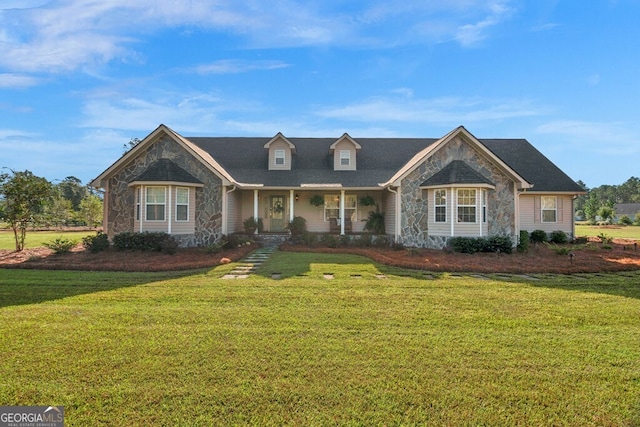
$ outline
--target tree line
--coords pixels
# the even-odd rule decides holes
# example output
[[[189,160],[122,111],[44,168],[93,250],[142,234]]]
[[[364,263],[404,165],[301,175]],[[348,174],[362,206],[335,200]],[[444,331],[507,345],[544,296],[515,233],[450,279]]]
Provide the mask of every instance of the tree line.
[[[590,189],[581,181],[576,181],[587,193],[578,197],[575,205],[576,213],[576,217],[582,218],[594,224],[598,218],[603,221],[612,221],[615,215],[614,205],[622,203],[640,203],[640,178],[632,177],[620,185],[603,185]],[[639,218],[629,218],[634,223],[638,222]]]
[[[6,222],[14,232],[17,252],[23,249],[26,232],[30,228],[44,227],[51,228],[79,226],[99,227],[102,223],[103,207],[101,194],[89,186],[82,184],[81,180],[73,176],[69,176],[55,184],[28,171],[15,171],[0,173],[0,221]]]

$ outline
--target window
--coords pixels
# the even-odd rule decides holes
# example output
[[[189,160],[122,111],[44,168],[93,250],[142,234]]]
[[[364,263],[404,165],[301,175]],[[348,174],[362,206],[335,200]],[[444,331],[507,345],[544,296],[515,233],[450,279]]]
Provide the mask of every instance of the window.
[[[147,187],[146,192],[146,221],[165,221],[165,187]]]
[[[189,189],[182,187],[176,187],[176,221],[188,221],[189,205]]]
[[[348,150],[340,150],[340,165],[343,166],[349,166],[350,164],[350,151]]]
[[[285,150],[280,149],[276,149],[274,152],[275,160],[275,165],[279,165],[280,166],[285,165]]]
[[[546,222],[555,223],[557,220],[557,198],[554,196],[541,196],[541,214],[542,222]]]
[[[339,211],[340,195],[324,195],[324,220],[327,221],[339,217]]]
[[[457,204],[458,222],[467,223],[476,223],[476,189],[459,189],[457,195]]]
[[[435,222],[447,222],[446,209],[446,190],[442,189],[443,190],[435,190],[434,194],[435,218]]]
[[[482,190],[482,222],[485,223],[487,222],[487,192],[486,190]]]
[[[345,207],[344,212],[346,220],[357,221],[357,195],[345,195]]]

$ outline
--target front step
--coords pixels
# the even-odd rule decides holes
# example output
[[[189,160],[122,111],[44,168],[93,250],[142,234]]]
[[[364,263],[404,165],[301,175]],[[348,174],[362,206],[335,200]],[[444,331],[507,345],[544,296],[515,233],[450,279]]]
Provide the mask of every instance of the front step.
[[[258,234],[253,236],[253,238],[256,242],[261,244],[264,247],[276,247],[287,241],[290,237],[290,234],[286,233],[270,233],[266,234]]]

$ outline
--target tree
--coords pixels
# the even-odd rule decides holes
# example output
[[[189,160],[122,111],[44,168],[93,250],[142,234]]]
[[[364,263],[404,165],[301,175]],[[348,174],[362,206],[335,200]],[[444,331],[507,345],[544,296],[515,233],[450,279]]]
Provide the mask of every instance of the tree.
[[[129,142],[127,144],[123,144],[123,155],[130,151],[132,149],[142,141],[138,138],[131,138]]]
[[[609,206],[602,206],[598,211],[598,216],[600,216],[601,220],[605,222],[611,222],[611,221],[614,217],[615,213],[613,209]]]
[[[90,195],[85,197],[80,204],[80,214],[81,218],[85,221],[87,225],[95,227],[99,226],[102,222],[103,216],[103,207],[102,200],[98,196],[94,195]]]
[[[4,204],[3,219],[7,221],[11,227],[14,233],[16,252],[23,251],[26,233],[29,224],[34,222],[38,215],[42,213],[52,194],[52,184],[44,178],[36,176],[28,170],[23,172],[18,172],[11,170],[12,174],[6,173],[0,174],[0,195],[4,200]]]
[[[56,187],[59,189],[62,196],[63,197],[71,202],[73,211],[79,211],[81,201],[87,196],[88,192],[87,188],[83,186],[81,180],[73,176],[69,176],[62,180]]]

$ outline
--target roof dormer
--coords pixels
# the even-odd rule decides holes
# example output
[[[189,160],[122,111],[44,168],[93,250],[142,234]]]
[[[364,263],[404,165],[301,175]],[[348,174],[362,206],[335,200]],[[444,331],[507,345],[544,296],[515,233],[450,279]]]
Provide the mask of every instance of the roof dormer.
[[[334,170],[356,170],[356,152],[361,149],[361,146],[352,138],[346,133],[345,133],[330,146],[330,154],[333,154],[334,162]]]
[[[266,143],[263,147],[269,149],[268,162],[268,170],[291,170],[292,160],[292,155],[296,153],[295,145],[290,142],[280,131],[279,133]]]

